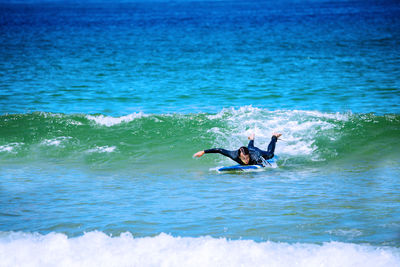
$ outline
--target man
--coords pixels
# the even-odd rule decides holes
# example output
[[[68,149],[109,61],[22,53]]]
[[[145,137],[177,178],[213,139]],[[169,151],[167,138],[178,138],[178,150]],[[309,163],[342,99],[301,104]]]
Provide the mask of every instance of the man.
[[[250,141],[247,147],[244,146],[239,148],[238,150],[231,151],[220,148],[214,148],[206,150],[200,151],[194,154],[193,157],[200,157],[207,153],[219,153],[230,158],[235,161],[241,165],[254,165],[258,164],[266,166],[266,160],[271,159],[274,155],[275,145],[278,139],[282,134],[278,133],[273,133],[270,144],[268,146],[268,150],[264,151],[254,146],[254,138],[255,136],[253,132],[248,138]]]

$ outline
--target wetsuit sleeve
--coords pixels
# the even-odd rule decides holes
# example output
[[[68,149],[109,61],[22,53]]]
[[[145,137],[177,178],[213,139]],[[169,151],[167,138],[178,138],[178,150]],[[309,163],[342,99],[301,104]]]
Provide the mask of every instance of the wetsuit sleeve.
[[[205,153],[218,153],[230,158],[235,161],[239,163],[240,163],[237,151],[230,151],[225,149],[219,148],[214,148],[210,149],[204,150]]]
[[[269,159],[273,157],[274,156],[275,146],[277,141],[277,137],[276,136],[272,136],[271,140],[268,146],[268,150],[266,151],[262,151],[262,156],[267,159]]]
[[[248,148],[254,148],[254,140],[250,140],[248,146]]]

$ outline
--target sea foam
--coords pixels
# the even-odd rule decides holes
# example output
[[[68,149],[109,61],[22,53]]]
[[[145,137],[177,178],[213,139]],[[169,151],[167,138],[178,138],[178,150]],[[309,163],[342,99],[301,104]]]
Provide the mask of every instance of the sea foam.
[[[282,138],[283,142],[279,142],[279,155],[285,155],[292,156],[301,155],[312,156],[317,148],[314,144],[316,136],[322,134],[333,141],[336,137],[328,131],[339,126],[337,122],[344,122],[349,120],[349,114],[337,113],[324,113],[317,111],[283,110],[271,111],[250,106],[245,106],[237,109],[231,108],[226,108],[214,115],[209,115],[207,119],[224,121],[230,126],[227,128],[222,128],[214,127],[208,131],[212,133],[216,136],[215,146],[221,147],[236,148],[242,146],[246,137],[252,133],[255,133],[256,139],[255,138],[256,146],[266,149],[270,141],[271,134],[275,132],[279,132],[283,134]],[[314,160],[319,160],[317,156]]]
[[[95,122],[100,125],[109,127],[112,126],[125,122],[129,122],[135,120],[133,119],[140,118],[146,116],[144,113],[140,112],[138,113],[134,113],[124,116],[119,117],[115,117],[100,115],[87,115],[86,118]]]
[[[0,233],[0,265],[5,266],[231,266],[348,266],[376,267],[381,266],[400,266],[400,249],[391,247],[376,247],[368,245],[360,245],[348,243],[331,242],[320,245],[314,244],[295,244],[268,242],[257,243],[251,240],[228,240],[223,238],[201,237],[194,238],[186,237],[175,237],[165,234],[152,237],[135,238],[129,233],[124,233],[117,237],[111,237],[101,232],[96,231],[87,233],[80,237],[70,238],[60,233],[51,233],[46,235],[15,232],[6,232]]]
[[[92,149],[87,150],[88,153],[110,153],[115,151],[116,147],[114,146],[99,146],[101,147],[96,147]]]
[[[4,145],[0,146],[0,152],[4,152],[15,153],[14,149],[19,147],[20,146],[24,144],[22,143],[11,143]]]
[[[66,140],[70,139],[73,137],[69,137],[61,136],[62,137],[58,137],[53,139],[47,139],[42,142],[42,145],[51,146],[60,146],[60,144]]]

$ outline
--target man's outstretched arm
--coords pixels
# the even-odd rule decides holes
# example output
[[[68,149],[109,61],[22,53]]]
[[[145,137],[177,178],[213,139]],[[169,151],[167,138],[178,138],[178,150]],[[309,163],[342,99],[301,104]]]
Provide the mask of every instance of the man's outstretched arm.
[[[237,156],[237,151],[230,151],[225,149],[219,148],[211,148],[213,149],[209,149],[201,151],[200,151],[194,154],[193,157],[200,157],[204,155],[204,154],[213,153],[218,153],[228,157],[234,160],[236,160]]]

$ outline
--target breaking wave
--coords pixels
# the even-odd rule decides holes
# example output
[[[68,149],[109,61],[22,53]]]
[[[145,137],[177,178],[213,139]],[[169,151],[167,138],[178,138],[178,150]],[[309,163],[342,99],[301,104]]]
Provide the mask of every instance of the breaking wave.
[[[65,235],[60,233],[50,233],[46,235],[17,232],[0,232],[0,260],[3,266],[139,266],[308,266],[369,266],[373,267],[386,266],[400,266],[400,249],[392,247],[378,247],[348,243],[332,242],[319,244],[298,243],[294,244],[269,242],[258,243],[251,240],[228,240],[224,238],[200,237],[176,237],[166,234],[150,237],[135,238],[128,231],[116,237],[111,237],[101,232],[96,231],[87,233],[79,237],[69,238]]]
[[[367,160],[398,158],[399,149],[397,140],[400,135],[400,115],[386,115],[339,113],[326,113],[315,111],[286,110],[272,111],[246,106],[238,109],[226,108],[215,114],[200,113],[190,114],[153,114],[135,113],[120,117],[113,117],[100,114],[94,115],[79,114],[37,113],[5,115],[0,116],[0,160],[12,161],[27,157],[31,160],[58,159],[93,164],[106,162],[111,163],[151,164],[163,162],[194,164],[191,156],[195,151],[213,147],[222,147],[233,150],[248,143],[247,136],[254,132],[256,136],[256,146],[266,148],[273,132],[283,132],[282,141],[278,142],[276,153],[280,158],[280,165],[311,164],[318,162],[337,162],[360,158]],[[217,156],[201,160],[207,164],[228,163],[228,159]]]

